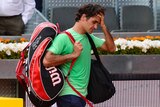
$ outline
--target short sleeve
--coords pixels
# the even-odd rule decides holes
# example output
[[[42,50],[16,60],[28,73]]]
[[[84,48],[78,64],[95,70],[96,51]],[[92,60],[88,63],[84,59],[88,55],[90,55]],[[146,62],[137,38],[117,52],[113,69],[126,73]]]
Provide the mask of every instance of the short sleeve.
[[[101,47],[104,43],[105,42],[104,39],[99,38],[95,36],[92,34],[91,33],[91,38],[92,38],[97,48]]]
[[[60,34],[56,36],[54,40],[52,40],[50,47],[48,48],[48,52],[49,51],[55,54],[61,54],[65,46],[65,42],[67,38],[68,39],[67,35],[63,33],[64,34]]]

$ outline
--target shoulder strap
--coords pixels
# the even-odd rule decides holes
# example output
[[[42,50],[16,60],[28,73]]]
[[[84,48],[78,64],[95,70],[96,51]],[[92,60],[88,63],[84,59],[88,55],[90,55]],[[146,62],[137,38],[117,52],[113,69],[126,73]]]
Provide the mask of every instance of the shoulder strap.
[[[97,60],[101,63],[101,62],[97,49],[93,40],[89,34],[87,32],[86,34],[87,36],[93,50],[95,56]]]
[[[70,75],[70,71],[71,71],[73,66],[77,59],[78,58],[76,58],[72,60],[68,73],[66,77],[66,78]],[[65,31],[64,34],[65,32],[71,41],[73,45],[75,43],[75,39],[73,37],[69,32]]]
[[[74,91],[85,101],[86,101],[86,102],[90,107],[94,107],[93,106],[89,100],[79,92],[77,91],[69,81],[67,77],[66,80],[68,84],[72,89]],[[73,44],[75,43],[75,40],[74,37],[71,35],[72,34],[66,31],[63,33],[66,33]],[[76,59],[72,60],[72,62],[70,68],[68,72],[68,76],[74,64],[74,62],[77,60]],[[74,60],[75,60],[75,61],[74,61]]]

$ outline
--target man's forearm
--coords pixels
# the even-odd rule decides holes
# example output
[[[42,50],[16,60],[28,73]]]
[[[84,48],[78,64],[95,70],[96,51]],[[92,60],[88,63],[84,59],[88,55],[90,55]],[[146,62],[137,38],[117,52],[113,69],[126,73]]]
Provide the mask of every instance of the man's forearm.
[[[75,58],[74,54],[59,55],[55,55],[50,52],[47,52],[46,55],[43,60],[43,63],[45,67],[58,66],[72,60]]]
[[[112,36],[105,25],[103,27],[102,25],[102,30],[104,34],[105,38],[105,43],[108,51],[113,52],[114,52],[116,47],[115,46],[114,41]]]

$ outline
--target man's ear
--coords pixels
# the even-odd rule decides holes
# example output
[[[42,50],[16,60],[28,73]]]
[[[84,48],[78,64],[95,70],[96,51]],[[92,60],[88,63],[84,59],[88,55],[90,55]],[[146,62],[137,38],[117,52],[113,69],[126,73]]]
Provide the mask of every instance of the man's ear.
[[[84,21],[87,19],[86,14],[82,14],[81,20]]]

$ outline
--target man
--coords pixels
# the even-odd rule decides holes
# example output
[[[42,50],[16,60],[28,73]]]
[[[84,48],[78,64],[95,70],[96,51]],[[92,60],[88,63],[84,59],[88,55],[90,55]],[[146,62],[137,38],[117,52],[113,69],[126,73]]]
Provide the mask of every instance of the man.
[[[20,35],[24,33],[24,29],[26,24],[30,18],[31,18],[34,12],[35,6],[35,0],[0,0],[0,35]]]
[[[65,77],[68,73],[68,71],[72,60],[76,58],[78,58],[77,59],[68,77],[69,81],[74,87],[79,92],[84,96],[88,95],[87,94],[87,88],[89,80],[90,71],[91,59],[91,46],[86,35],[85,34],[86,32],[90,34],[95,44],[98,49],[107,51],[112,52],[114,52],[116,48],[113,39],[108,31],[106,26],[104,22],[104,8],[99,5],[95,4],[88,4],[81,7],[80,8],[77,14],[75,19],[76,21],[73,27],[67,30],[67,32],[70,32],[76,41],[73,45],[70,40],[66,34],[64,33],[59,34],[53,41],[51,46],[49,47],[47,52],[44,58],[43,63],[45,67],[58,66],[60,66],[60,68],[64,73]],[[86,103],[76,94],[68,84],[69,83],[65,83],[64,89],[63,89],[58,98],[57,105],[59,107],[85,107]],[[96,30],[99,23],[103,32],[105,40],[100,39],[100,38],[94,36],[92,33],[95,28]]]

